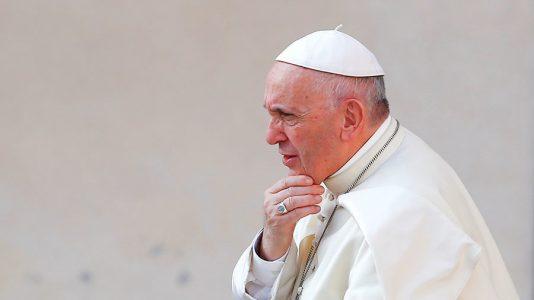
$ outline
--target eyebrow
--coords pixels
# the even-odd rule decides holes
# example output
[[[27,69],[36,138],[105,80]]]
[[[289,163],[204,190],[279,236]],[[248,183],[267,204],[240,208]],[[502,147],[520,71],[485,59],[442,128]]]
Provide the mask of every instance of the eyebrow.
[[[262,106],[266,109],[270,111],[276,112],[279,113],[292,115],[295,114],[287,110],[282,107],[275,104],[273,108],[271,109],[266,106],[265,103]]]

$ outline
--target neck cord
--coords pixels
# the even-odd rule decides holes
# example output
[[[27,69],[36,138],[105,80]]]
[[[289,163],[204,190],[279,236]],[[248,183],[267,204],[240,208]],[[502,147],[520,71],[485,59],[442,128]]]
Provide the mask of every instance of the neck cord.
[[[301,277],[297,291],[296,300],[299,300],[303,290],[303,284],[306,278],[307,274],[309,270],[321,241],[338,207],[337,203],[329,217],[321,235],[319,239],[314,241],[308,252],[308,254],[304,269]],[[397,133],[400,125],[400,121],[396,120],[396,127],[394,131],[387,141],[381,148],[373,157],[370,161],[362,171],[347,189],[343,194],[350,192],[354,187],[356,187],[360,180],[363,176],[382,153],[385,150]]]

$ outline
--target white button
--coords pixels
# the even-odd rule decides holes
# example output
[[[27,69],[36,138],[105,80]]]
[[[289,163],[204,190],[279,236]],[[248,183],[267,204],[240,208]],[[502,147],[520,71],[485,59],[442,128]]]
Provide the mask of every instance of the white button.
[[[325,222],[323,221],[327,218],[326,217],[320,214],[318,214],[317,217],[321,222]]]
[[[331,201],[335,199],[333,198],[335,198],[333,194],[329,194],[328,197],[328,199]]]
[[[314,272],[316,268],[316,265],[314,265],[311,267],[311,271]]]

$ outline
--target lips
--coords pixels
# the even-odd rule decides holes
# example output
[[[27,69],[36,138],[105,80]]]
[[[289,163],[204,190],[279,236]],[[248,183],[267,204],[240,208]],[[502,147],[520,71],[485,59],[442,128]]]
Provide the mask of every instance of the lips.
[[[289,167],[297,160],[298,156],[296,155],[282,154],[283,156],[283,164]]]

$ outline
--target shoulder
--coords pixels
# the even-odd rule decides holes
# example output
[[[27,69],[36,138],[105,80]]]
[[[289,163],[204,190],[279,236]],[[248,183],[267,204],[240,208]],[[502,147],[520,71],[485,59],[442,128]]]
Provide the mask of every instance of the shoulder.
[[[356,190],[347,194],[340,196],[338,200],[340,205],[349,211],[353,218],[355,218],[366,234],[377,234],[376,230],[383,228],[391,230],[399,224],[403,226],[403,232],[410,233],[407,229],[418,230],[418,225],[425,224],[435,226],[439,225],[449,227],[462,232],[462,230],[454,215],[445,201],[438,192],[436,192],[429,188],[427,189],[418,188],[417,191],[401,186],[390,185]]]
[[[436,203],[440,203],[439,194],[426,194],[416,193],[406,188],[397,186],[384,186],[382,187],[358,190],[339,197],[340,204],[348,210],[358,223],[373,254],[377,271],[383,282],[385,289],[391,298],[419,298],[418,296],[437,296],[432,299],[456,298],[465,284],[478,261],[481,249]]]
[[[447,161],[424,141],[419,137],[404,127],[403,129],[405,133],[403,141],[397,150],[376,172],[378,176],[371,176],[368,184],[381,184],[385,182],[391,185],[396,185],[400,183],[400,185],[434,185],[443,180],[456,180],[457,174]],[[376,179],[379,179],[377,183]]]

